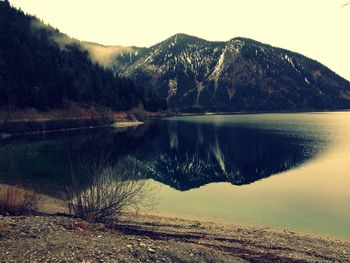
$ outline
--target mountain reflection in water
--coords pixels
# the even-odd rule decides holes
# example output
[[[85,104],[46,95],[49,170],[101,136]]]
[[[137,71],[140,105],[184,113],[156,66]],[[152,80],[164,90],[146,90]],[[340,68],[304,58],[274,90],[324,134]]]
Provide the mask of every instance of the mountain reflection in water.
[[[235,185],[241,185],[248,184],[269,176],[289,169],[302,163],[316,155],[319,148],[316,146],[315,139],[305,137],[300,134],[293,135],[280,133],[268,130],[245,127],[232,127],[193,123],[170,121],[158,122],[156,128],[159,132],[155,139],[147,142],[144,147],[138,148],[135,154],[136,158],[143,161],[148,168],[148,177],[168,185],[179,190],[186,190],[198,187],[213,182],[229,182]]]
[[[314,157],[321,149],[318,136],[312,136],[306,131],[295,129],[291,132],[278,129],[270,129],[265,126],[237,124],[233,125],[202,122],[189,122],[173,119],[175,120],[156,120],[142,126],[130,128],[123,131],[111,129],[99,129],[83,132],[49,135],[45,137],[37,137],[17,139],[13,138],[1,141],[0,147],[0,163],[2,181],[29,185],[42,190],[42,185],[55,187],[62,176],[66,174],[70,163],[80,166],[87,162],[97,161],[103,156],[108,156],[110,163],[122,163],[127,167],[138,166],[142,171],[144,178],[150,178],[179,190],[184,191],[214,182],[229,182],[235,185],[245,185],[295,167]],[[67,154],[68,148],[71,153]]]

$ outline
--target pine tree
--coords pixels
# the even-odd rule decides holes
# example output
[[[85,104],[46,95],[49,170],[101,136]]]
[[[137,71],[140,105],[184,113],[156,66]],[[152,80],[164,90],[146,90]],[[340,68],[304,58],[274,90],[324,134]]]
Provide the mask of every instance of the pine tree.
[[[65,107],[72,102],[104,106],[117,110],[129,110],[141,103],[146,101],[143,88],[136,87],[132,81],[115,76],[112,71],[92,63],[87,52],[82,50],[79,44],[69,45],[62,49],[55,43],[54,38],[58,35],[65,37],[59,31],[45,25],[36,18],[26,15],[21,11],[11,7],[9,1],[0,1],[0,52],[0,103],[0,108],[14,108],[21,109],[31,107],[41,110],[47,110]],[[40,26],[32,26],[36,23]]]

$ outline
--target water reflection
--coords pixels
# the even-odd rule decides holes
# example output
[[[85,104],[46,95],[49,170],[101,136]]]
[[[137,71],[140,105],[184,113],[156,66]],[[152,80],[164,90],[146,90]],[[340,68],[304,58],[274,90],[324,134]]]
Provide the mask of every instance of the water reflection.
[[[274,114],[182,117],[169,120],[158,120],[146,125],[125,130],[101,129],[28,138],[9,138],[0,141],[0,181],[21,184],[51,195],[60,195],[59,184],[69,172],[70,162],[83,183],[81,188],[84,189],[89,182],[79,170],[101,159],[107,159],[110,166],[123,166],[129,171],[136,168],[144,178],[154,178],[148,181],[157,188],[153,194],[158,203],[156,207],[160,214],[184,217],[256,224],[263,226],[280,226],[284,228],[335,235],[350,238],[350,198],[348,190],[350,186],[350,112],[345,112],[332,113]],[[243,188],[234,185],[245,185]]]
[[[134,127],[123,131],[112,129],[101,129],[82,132],[48,135],[44,137],[38,137],[17,139],[11,138],[0,141],[0,174],[3,182],[18,183],[31,186],[47,192],[59,192],[58,181],[68,174],[71,166],[80,167],[87,163],[96,162],[103,156],[111,163],[129,165],[125,160],[133,164],[137,163],[142,170],[144,178],[150,178],[182,191],[198,187],[213,182],[229,182],[235,185],[249,184],[258,180],[295,167],[317,155],[325,144],[318,136],[310,136],[309,130],[292,129],[293,132],[269,129],[259,126],[253,126],[240,122],[230,125],[225,124],[216,125],[206,122],[193,122],[170,120],[158,120],[139,127]]]
[[[160,131],[155,139],[146,143],[145,147],[138,148],[135,156],[143,160],[149,171],[147,176],[179,190],[186,190],[198,187],[213,182],[229,182],[236,185],[248,184],[269,176],[289,169],[298,165],[315,156],[321,150],[317,146],[316,139],[303,136],[297,136],[260,129],[244,127],[237,127],[218,126],[206,124],[170,121],[157,123],[157,130]]]

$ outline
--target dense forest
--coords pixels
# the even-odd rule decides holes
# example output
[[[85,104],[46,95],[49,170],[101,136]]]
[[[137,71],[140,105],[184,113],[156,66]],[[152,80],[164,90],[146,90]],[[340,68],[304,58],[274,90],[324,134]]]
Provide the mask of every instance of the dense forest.
[[[25,15],[22,11],[11,7],[10,3],[6,1],[0,1],[0,110],[18,110],[28,108],[33,108],[43,111],[66,108],[73,102],[88,106],[105,107],[115,110],[128,110],[141,104],[148,110],[157,110],[164,107],[165,103],[145,91],[142,87],[137,86],[130,80],[118,77],[110,71],[91,61],[88,53],[80,48],[79,44],[71,44],[62,48],[53,40],[55,34],[61,34],[58,30],[48,27],[34,26],[41,22],[33,16]]]

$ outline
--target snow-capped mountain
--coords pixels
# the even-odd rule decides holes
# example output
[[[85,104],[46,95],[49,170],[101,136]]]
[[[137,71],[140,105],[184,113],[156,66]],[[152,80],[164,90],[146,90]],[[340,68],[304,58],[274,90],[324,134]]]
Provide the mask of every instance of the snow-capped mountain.
[[[113,68],[119,75],[130,78],[136,82],[166,100],[171,109],[181,111],[235,111],[304,110],[346,108],[350,108],[350,83],[316,61],[294,52],[278,48],[245,38],[235,38],[227,42],[213,42],[183,34],[177,34],[160,43],[148,48],[138,48],[134,47],[126,52],[119,53],[115,58]]]

